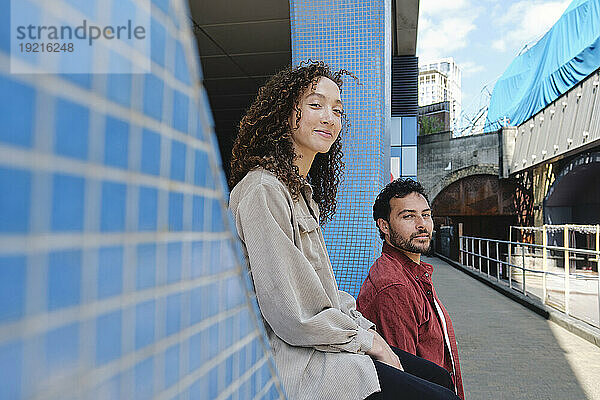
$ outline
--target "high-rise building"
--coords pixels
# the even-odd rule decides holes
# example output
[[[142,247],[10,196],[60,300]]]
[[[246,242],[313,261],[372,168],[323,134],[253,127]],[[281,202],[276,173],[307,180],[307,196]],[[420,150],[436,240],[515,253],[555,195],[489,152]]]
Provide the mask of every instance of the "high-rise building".
[[[439,59],[431,62],[422,62],[419,66],[419,106],[423,106],[448,101],[450,104],[450,128],[454,133],[458,132],[461,112],[461,103],[462,99],[461,90],[461,78],[462,72],[452,57]]]

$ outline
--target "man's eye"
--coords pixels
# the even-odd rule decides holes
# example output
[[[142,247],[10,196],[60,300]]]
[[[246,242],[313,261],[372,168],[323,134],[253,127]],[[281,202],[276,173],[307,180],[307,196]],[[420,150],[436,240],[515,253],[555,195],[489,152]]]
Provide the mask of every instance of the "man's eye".
[[[431,214],[423,214],[423,218],[431,218]]]
[[[402,217],[405,219],[409,219],[413,218],[413,215],[409,214],[405,215]]]
[[[334,109],[333,111],[338,115],[340,116],[343,115],[344,111],[343,113],[343,110],[339,109]]]
[[[318,103],[310,103],[309,105],[312,107],[320,107],[320,104]]]

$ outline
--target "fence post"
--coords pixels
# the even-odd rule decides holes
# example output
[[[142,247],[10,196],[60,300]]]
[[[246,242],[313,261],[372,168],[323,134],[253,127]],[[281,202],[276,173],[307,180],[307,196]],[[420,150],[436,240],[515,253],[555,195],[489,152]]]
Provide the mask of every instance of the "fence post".
[[[521,238],[522,242],[521,241],[522,259],[522,292],[525,296],[526,294],[526,281],[525,256],[525,244],[523,240],[523,238]]]
[[[463,224],[459,222],[458,226],[459,246],[460,262],[463,266],[464,265],[463,258]]]
[[[511,226],[509,229],[509,234],[508,255],[508,266],[507,264],[508,272],[509,288],[513,289],[512,288],[512,231],[513,227]]]
[[[547,243],[547,229],[546,225],[543,225],[542,233],[543,235],[543,255],[542,253],[543,259],[543,265],[542,286],[542,300],[543,304],[546,304],[547,300]]]
[[[600,225],[596,225],[596,257],[597,264],[598,280],[598,297],[599,317],[599,326],[600,324]]]
[[[471,238],[471,255],[470,253],[471,259],[471,265],[470,265],[474,270],[474,238]]]
[[[478,269],[481,274],[482,271],[482,260],[481,243],[482,238],[478,238]]]
[[[486,240],[486,273],[489,278],[490,261],[489,248],[489,240]]]
[[[500,242],[496,241],[496,256],[497,260],[496,271],[496,276],[498,282],[500,278],[500,270],[501,266],[499,250],[499,243]]]
[[[569,248],[569,225],[564,225],[564,257],[565,281],[564,279],[565,297],[565,314],[569,315],[569,303],[570,281],[569,283],[570,277],[570,271]]]

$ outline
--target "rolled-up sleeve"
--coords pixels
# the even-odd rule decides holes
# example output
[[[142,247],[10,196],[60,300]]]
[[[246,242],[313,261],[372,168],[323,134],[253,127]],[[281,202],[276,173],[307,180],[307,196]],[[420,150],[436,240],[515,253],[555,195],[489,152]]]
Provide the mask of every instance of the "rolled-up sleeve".
[[[341,307],[341,311],[353,318],[358,325],[364,329],[374,329],[376,328],[375,324],[363,316],[356,308],[356,300],[353,296],[346,292],[340,290],[339,295]]]
[[[290,199],[282,187],[265,183],[261,183],[247,191],[237,206],[233,209],[237,230],[246,248],[258,302],[264,318],[276,335],[289,344],[295,346],[313,347],[319,351],[364,353],[372,348],[373,334],[356,318],[333,306],[314,268],[306,257],[295,244]]]

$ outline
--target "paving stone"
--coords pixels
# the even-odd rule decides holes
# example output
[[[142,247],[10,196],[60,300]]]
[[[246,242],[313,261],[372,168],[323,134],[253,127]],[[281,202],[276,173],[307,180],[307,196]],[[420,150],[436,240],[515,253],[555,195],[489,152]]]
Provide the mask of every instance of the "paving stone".
[[[539,400],[545,399],[570,400],[600,400],[600,348],[590,343],[540,316],[437,258],[425,258],[424,260],[434,265],[435,270],[433,278],[437,293],[451,315],[457,338],[466,398],[470,400],[504,399]]]

